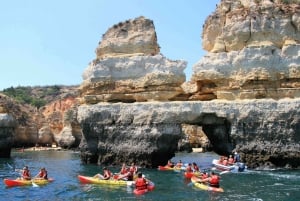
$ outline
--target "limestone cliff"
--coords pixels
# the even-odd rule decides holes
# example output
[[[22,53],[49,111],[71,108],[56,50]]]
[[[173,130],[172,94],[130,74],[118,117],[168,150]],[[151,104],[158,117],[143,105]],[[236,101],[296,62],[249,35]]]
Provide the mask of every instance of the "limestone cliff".
[[[132,20],[126,20],[125,22],[121,22],[108,29],[108,31],[104,34],[101,42],[97,48],[96,51],[97,56],[96,60],[100,60],[104,58],[111,57],[116,57],[132,55],[157,55],[159,52],[159,46],[157,43],[157,38],[154,25],[152,21],[143,17],[139,17]]]
[[[299,89],[300,83],[299,2],[281,3],[281,1],[257,0],[222,0],[214,13],[207,18],[203,31],[203,46],[208,52],[193,68],[192,82],[183,83],[182,71],[186,63],[178,61],[169,62],[160,54],[148,54],[146,49],[142,54],[136,55],[139,51],[135,51],[131,41],[124,42],[126,38],[120,33],[121,29],[113,29],[118,33],[105,35],[103,44],[112,35],[115,42],[119,41],[123,49],[131,47],[127,54],[114,48],[98,48],[96,60],[85,70],[81,87],[82,103],[79,107],[77,118],[83,130],[83,140],[80,144],[82,161],[110,164],[135,161],[142,165],[154,167],[165,163],[174,155],[179,141],[183,139],[186,125],[197,129],[201,127],[214,151],[219,154],[229,154],[235,150],[241,153],[242,159],[250,168],[273,167],[300,167],[299,138]],[[181,98],[188,101],[175,101]],[[149,37],[145,37],[145,41],[149,41]],[[152,26],[147,26],[152,30]]]
[[[16,121],[13,117],[13,116],[9,114],[7,109],[5,105],[2,104],[2,101],[0,101],[0,158],[6,158],[10,157],[11,149],[13,142],[13,138],[14,132],[16,125]],[[0,95],[0,99],[2,98]]]
[[[84,139],[81,144],[82,156],[83,161],[105,164],[118,164],[135,161],[142,165],[154,167],[166,163],[166,160],[172,157],[177,148],[177,143],[183,136],[182,125],[187,125],[201,126],[210,141],[215,152],[219,154],[230,154],[234,149],[240,152],[243,159],[250,168],[265,167],[300,167],[299,135],[300,113],[298,109],[300,105],[300,99],[294,100],[287,99],[278,101],[263,99],[258,100],[229,101],[189,102],[159,102],[126,104],[126,103],[83,105],[79,107],[78,120],[82,126]]]
[[[242,0],[222,0],[214,12],[207,18],[203,28],[202,39],[203,37],[203,48],[209,52],[199,62],[194,65],[193,70],[192,82],[198,87],[196,94],[207,95],[213,96],[217,99],[226,99],[230,100],[241,99],[249,99],[271,98],[278,99],[287,97],[292,98],[300,97],[300,26],[300,5],[299,1],[288,1],[252,0],[248,1]]]
[[[83,74],[83,82],[80,87],[82,103],[115,102],[135,102],[159,100],[166,101],[172,99],[183,92],[180,86],[185,80],[185,75],[183,71],[186,67],[186,61],[173,61],[168,59],[159,53],[159,47],[157,43],[157,39],[154,25],[152,21],[143,17],[125,21],[115,25],[104,34],[99,46],[96,51],[98,57],[92,61]]]
[[[82,136],[81,129],[76,119],[77,105],[77,87],[71,86],[67,87],[61,86],[47,86],[43,87],[24,87],[10,88],[6,91],[8,95],[11,90],[14,94],[19,94],[18,101],[3,94],[0,94],[0,111],[5,109],[6,113],[12,115],[15,120],[15,124],[11,146],[14,147],[25,147],[38,145],[45,146],[53,144],[67,148],[74,147],[78,147]],[[33,105],[21,103],[21,97],[24,97],[24,90],[29,95],[26,100],[34,96],[36,100],[41,100],[45,101],[46,105],[40,108],[34,107]]]

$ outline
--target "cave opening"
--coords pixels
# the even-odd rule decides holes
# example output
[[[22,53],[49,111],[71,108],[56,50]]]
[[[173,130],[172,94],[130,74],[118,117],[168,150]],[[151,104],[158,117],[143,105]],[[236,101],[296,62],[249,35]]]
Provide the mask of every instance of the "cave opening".
[[[220,155],[227,155],[231,154],[234,146],[230,137],[231,125],[230,121],[223,117],[219,117],[214,113],[203,113],[192,122],[189,122],[181,125],[186,139],[192,148],[196,148],[201,147],[205,151],[213,151]]]

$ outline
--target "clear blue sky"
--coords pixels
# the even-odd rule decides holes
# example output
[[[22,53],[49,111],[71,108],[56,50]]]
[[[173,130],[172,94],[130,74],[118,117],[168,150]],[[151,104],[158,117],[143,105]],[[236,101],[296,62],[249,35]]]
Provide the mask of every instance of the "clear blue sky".
[[[159,44],[163,55],[172,60],[182,59],[188,61],[188,66],[185,71],[188,81],[192,73],[192,66],[206,54],[202,47],[201,40],[202,26],[207,16],[214,11],[220,0],[126,0],[13,0],[1,1],[0,10],[0,90],[13,86],[40,86],[60,84],[65,85],[79,85],[82,81],[82,72],[95,57],[95,50],[104,33],[113,25],[125,20],[143,16],[154,21]]]

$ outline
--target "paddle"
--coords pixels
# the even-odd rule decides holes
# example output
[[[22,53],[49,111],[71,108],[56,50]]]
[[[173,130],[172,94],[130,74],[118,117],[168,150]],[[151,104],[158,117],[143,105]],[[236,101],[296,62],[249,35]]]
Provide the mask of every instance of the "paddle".
[[[219,175],[226,174],[226,173],[230,173],[230,171],[228,170],[224,171],[223,171],[219,173]]]

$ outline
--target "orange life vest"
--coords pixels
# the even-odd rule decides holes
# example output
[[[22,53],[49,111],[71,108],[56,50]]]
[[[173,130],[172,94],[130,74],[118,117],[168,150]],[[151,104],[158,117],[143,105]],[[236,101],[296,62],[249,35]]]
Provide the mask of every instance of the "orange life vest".
[[[147,189],[147,184],[145,179],[143,178],[137,178],[135,183],[136,189],[140,190]]]
[[[23,170],[22,175],[22,177],[26,179],[30,179],[30,175],[29,170]]]
[[[120,172],[121,174],[125,174],[128,173],[128,169],[126,168],[122,168]]]
[[[189,165],[186,169],[186,172],[192,172],[192,169]]]
[[[216,175],[212,175],[210,180],[210,184],[213,185],[219,185],[219,177]]]
[[[40,171],[38,176],[41,178],[47,179],[47,171]]]

